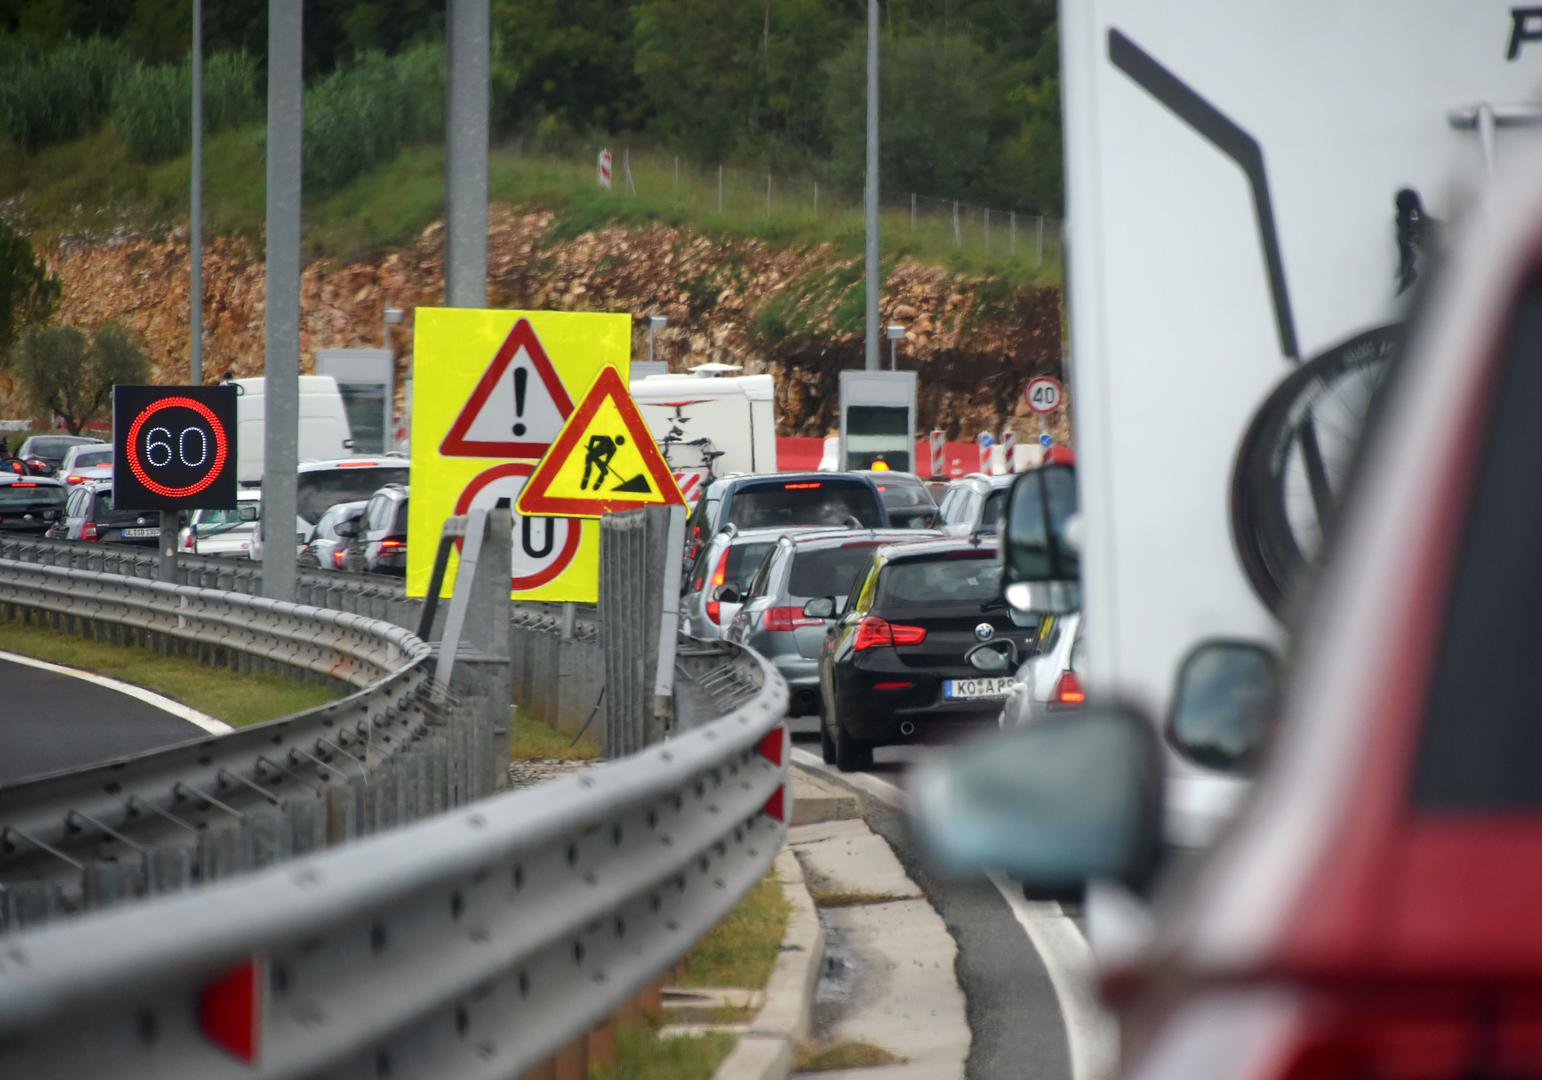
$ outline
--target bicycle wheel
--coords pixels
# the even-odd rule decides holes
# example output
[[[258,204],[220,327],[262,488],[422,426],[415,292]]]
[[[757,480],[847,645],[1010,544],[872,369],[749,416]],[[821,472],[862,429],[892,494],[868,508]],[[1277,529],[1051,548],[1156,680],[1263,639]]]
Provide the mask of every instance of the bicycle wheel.
[[[1362,332],[1298,367],[1269,395],[1252,420],[1240,446],[1233,477],[1231,526],[1242,565],[1256,593],[1270,609],[1280,614],[1290,587],[1307,567],[1315,565],[1334,524],[1366,422],[1400,338],[1398,326],[1385,326]]]

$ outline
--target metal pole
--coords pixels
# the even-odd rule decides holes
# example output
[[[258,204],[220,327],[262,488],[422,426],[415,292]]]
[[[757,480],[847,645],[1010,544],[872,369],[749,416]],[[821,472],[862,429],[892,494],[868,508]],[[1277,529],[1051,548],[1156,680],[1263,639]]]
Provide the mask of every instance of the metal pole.
[[[1015,258],[1016,254],[1016,229],[1015,210],[1009,213],[1009,255]]]
[[[654,335],[655,333],[651,316],[649,319],[647,333],[647,358],[649,363],[653,362],[655,357],[654,350]]]
[[[864,359],[866,370],[881,370],[879,346],[880,321],[879,310],[879,236],[878,232],[879,164],[878,126],[879,122],[878,34],[879,24],[878,0],[868,0],[868,45],[865,202],[866,324]]]
[[[160,536],[159,540],[160,558],[158,564],[158,580],[165,582],[176,582],[176,560],[180,514],[174,510],[161,510],[160,515]]]
[[[201,0],[193,0],[192,59],[192,141],[191,150],[189,256],[190,262],[190,384],[202,385],[202,304],[203,294],[202,271],[202,168],[203,146],[202,71],[202,33]]]
[[[916,225],[917,196],[913,191],[910,196],[910,231],[914,233]]]
[[[446,111],[446,217],[445,292],[447,306],[477,308],[486,307],[487,287],[487,205],[490,39],[490,0],[448,0],[446,29],[448,69]]]
[[[720,163],[718,170],[717,197],[718,209],[719,214],[723,214],[724,204],[724,166]]]
[[[772,215],[772,177],[769,172],[767,176],[766,195],[766,214],[768,218]]]
[[[679,158],[677,154],[673,161],[673,192],[678,194],[679,174]]]
[[[268,127],[266,181],[266,300],[264,463],[262,511],[263,547],[263,596],[294,601],[297,572],[295,533],[297,506],[301,176],[302,88],[302,0],[270,0],[268,22]]]
[[[990,212],[989,208],[983,208],[983,226],[984,250],[988,255],[990,252]]]
[[[818,212],[818,206],[819,190],[817,180],[813,182],[813,215],[817,220]]]
[[[1043,262],[1044,238],[1044,217],[1041,213],[1038,217],[1037,230],[1037,239],[1036,262],[1036,266],[1042,266]]]

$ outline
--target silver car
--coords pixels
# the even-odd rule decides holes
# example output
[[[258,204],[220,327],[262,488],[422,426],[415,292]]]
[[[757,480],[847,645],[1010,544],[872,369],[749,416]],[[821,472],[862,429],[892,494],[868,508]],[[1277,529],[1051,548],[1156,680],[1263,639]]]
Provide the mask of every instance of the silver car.
[[[871,563],[874,549],[880,545],[938,537],[936,530],[903,529],[813,530],[784,535],[777,541],[743,589],[742,601],[725,636],[730,640],[748,645],[769,660],[784,675],[791,692],[789,716],[819,714],[819,659],[827,625],[839,613],[857,574]],[[829,618],[805,614],[805,604],[818,598],[831,598],[837,610]]]
[[[681,606],[681,624],[686,633],[702,639],[720,639],[739,608],[738,596],[767,553],[789,530],[785,528],[743,529],[730,525],[714,535],[699,553],[685,580]]]
[[[1048,712],[1081,707],[1086,699],[1079,673],[1083,668],[1082,637],[1083,615],[1079,611],[1060,616],[1045,616],[1039,627],[1039,648],[1017,671],[1015,685],[1008,691],[999,722],[1004,729],[1035,723]]]

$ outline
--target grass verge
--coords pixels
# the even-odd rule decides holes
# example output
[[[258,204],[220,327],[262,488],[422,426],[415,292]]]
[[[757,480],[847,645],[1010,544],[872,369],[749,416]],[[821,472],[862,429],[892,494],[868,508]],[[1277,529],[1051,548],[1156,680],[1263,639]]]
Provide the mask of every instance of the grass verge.
[[[733,910],[698,942],[686,958],[686,973],[680,985],[691,987],[741,988],[756,989],[764,986],[780,953],[790,908],[780,885],[773,876],[768,875],[755,885]]]
[[[590,1067],[588,1080],[710,1080],[736,1043],[735,1036],[725,1033],[710,1033],[660,1039],[656,1022],[641,1028],[624,1028],[618,1032],[616,1060],[612,1065]]]
[[[556,760],[569,761],[592,760],[600,757],[600,748],[593,740],[583,739],[573,746],[571,737],[550,727],[538,719],[526,715],[516,708],[513,713],[511,733],[511,760],[524,761]]]
[[[850,1041],[823,1048],[801,1047],[793,1065],[795,1071],[817,1072],[876,1067],[903,1063],[906,1059],[876,1045],[858,1041]]]
[[[0,618],[0,649],[117,679],[164,695],[239,728],[328,703],[341,695],[336,689],[272,675],[244,674],[221,669],[217,671],[188,658],[163,656],[147,648],[93,640]]]
[[[877,893],[858,890],[824,889],[812,888],[809,893],[816,907],[835,908],[875,905],[901,901],[920,899],[918,894]]]

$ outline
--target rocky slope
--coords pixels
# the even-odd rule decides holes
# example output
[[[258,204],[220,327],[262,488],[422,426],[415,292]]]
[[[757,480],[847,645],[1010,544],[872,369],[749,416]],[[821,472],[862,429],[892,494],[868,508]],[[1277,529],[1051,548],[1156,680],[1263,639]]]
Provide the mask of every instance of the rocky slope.
[[[658,312],[670,319],[655,348],[676,370],[707,361],[739,363],[750,373],[768,371],[777,378],[781,435],[822,435],[835,427],[838,370],[861,366],[861,264],[828,247],[789,250],[748,238],[708,237],[674,226],[611,227],[568,237],[553,212],[494,207],[489,218],[489,304],[494,307],[632,312],[635,356],[646,356],[646,316]],[[1061,299],[1057,288],[1005,288],[1000,282],[972,280],[904,260],[890,270],[884,285],[883,319],[910,327],[900,347],[900,366],[920,371],[920,428],[942,427],[953,438],[1012,425],[1025,435],[1039,430],[1021,398],[1025,380],[1039,372],[1061,372]],[[163,381],[186,378],[188,271],[185,235],[160,239],[120,236],[101,242],[69,241],[47,254],[65,285],[61,318],[85,327],[115,317],[143,336]],[[391,330],[404,369],[412,346],[411,308],[438,304],[442,295],[443,228],[436,222],[404,248],[341,265],[327,260],[309,264],[302,277],[302,366],[308,371],[315,348],[379,345],[385,306],[408,308],[407,321]],[[261,373],[265,284],[260,254],[239,240],[218,239],[206,244],[205,377]],[[1067,438],[1064,419],[1057,419],[1058,436]]]

